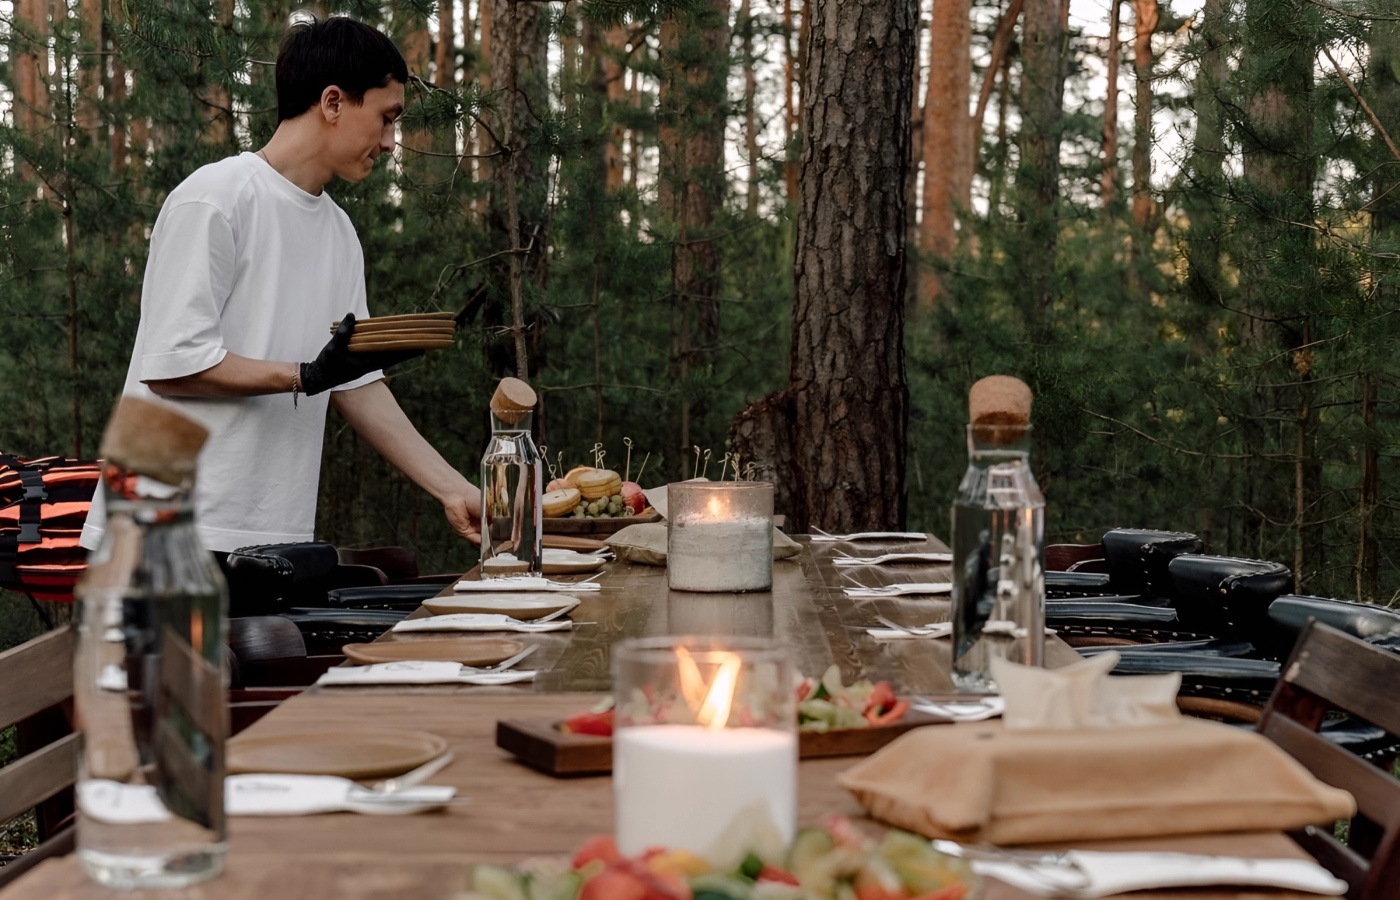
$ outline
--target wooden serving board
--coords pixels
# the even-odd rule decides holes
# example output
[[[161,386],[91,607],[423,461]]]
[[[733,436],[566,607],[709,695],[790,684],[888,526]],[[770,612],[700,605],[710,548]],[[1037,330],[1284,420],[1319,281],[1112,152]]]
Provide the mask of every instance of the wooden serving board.
[[[571,516],[548,518],[543,518],[543,530],[545,534],[613,534],[630,525],[652,523],[663,521],[663,517],[649,506],[642,514],[627,517],[607,519],[575,518]]]
[[[522,762],[544,773],[560,777],[610,774],[612,769],[612,738],[566,734],[561,729],[561,720],[541,718],[499,719],[496,731],[496,745],[518,757]],[[922,726],[951,723],[952,719],[910,710],[900,722],[893,725],[860,729],[840,729],[823,733],[799,731],[799,757],[805,759],[865,755],[875,752],[906,732]]]

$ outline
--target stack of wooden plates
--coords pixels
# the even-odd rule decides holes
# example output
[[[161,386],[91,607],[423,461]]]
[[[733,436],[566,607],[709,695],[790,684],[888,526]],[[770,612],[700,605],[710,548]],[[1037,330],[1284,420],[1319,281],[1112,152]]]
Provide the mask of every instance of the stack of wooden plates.
[[[453,345],[453,335],[456,329],[455,314],[448,312],[391,316],[365,319],[357,322],[348,347],[352,352],[447,349]],[[340,325],[337,321],[332,326],[332,333]]]

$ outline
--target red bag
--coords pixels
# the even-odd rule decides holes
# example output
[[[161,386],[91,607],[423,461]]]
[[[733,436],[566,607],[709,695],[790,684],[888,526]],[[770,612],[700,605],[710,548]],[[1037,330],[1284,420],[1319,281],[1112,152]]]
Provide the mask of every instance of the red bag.
[[[78,543],[101,472],[101,462],[57,457],[24,460],[0,453],[0,587],[29,595],[35,599],[72,603],[74,585],[85,569],[87,553]]]

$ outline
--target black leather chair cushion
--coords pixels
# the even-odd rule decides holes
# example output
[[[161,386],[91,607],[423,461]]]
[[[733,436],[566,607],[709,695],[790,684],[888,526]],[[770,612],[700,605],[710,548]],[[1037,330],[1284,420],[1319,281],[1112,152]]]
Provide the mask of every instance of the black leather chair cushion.
[[[1180,555],[1200,553],[1202,541],[1194,534],[1152,530],[1120,528],[1105,532],[1102,541],[1105,557],[1108,563],[1113,587],[1125,593],[1143,593],[1156,594],[1171,593],[1173,586],[1168,569],[1170,561]]]
[[[1293,578],[1289,569],[1281,564],[1267,561],[1187,554],[1173,558],[1167,566],[1175,587],[1176,605],[1184,625],[1224,638],[1258,639],[1268,626],[1268,607],[1275,599],[1292,589]]]
[[[443,586],[438,584],[409,584],[337,589],[327,592],[327,606],[341,609],[360,609],[415,610],[421,605],[422,601],[442,593]]]

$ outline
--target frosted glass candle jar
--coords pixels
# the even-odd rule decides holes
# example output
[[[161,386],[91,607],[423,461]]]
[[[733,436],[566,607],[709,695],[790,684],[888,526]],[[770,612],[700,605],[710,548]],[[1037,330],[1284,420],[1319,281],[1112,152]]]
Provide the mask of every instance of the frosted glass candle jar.
[[[773,485],[765,482],[710,482],[697,480],[669,484],[667,501],[668,537],[667,565],[669,586],[673,590],[704,592],[771,591],[773,575],[772,541]]]
[[[613,760],[616,841],[622,853],[631,856],[654,846],[687,850],[703,857],[714,853],[721,837],[733,829],[776,836],[786,846],[795,834],[797,760],[796,703],[790,666],[783,652],[767,639],[668,638],[635,639],[614,645],[612,659],[616,703]]]

